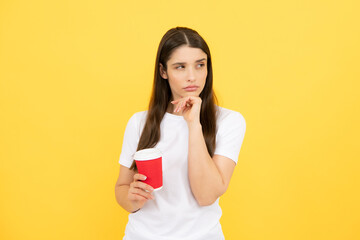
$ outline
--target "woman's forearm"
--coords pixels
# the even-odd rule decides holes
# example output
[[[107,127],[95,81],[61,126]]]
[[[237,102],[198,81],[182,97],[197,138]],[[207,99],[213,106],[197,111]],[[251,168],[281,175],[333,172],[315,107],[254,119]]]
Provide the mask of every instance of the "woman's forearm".
[[[205,141],[203,136],[202,127],[200,123],[196,123],[194,124],[188,124],[189,130],[188,164],[189,178],[191,188],[194,195],[199,204],[203,206],[209,205],[213,203],[219,197],[224,193],[225,185],[221,175],[214,162],[208,152]]]

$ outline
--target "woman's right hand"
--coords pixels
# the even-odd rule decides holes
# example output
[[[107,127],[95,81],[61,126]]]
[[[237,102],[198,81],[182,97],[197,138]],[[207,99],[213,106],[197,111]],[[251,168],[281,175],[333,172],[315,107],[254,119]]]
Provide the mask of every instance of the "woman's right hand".
[[[134,205],[137,209],[139,209],[143,207],[145,203],[149,200],[153,200],[154,196],[151,194],[154,190],[151,186],[145,183],[141,182],[141,180],[145,180],[146,178],[147,177],[143,175],[138,173],[134,175],[134,179],[130,186],[128,193],[128,198]]]

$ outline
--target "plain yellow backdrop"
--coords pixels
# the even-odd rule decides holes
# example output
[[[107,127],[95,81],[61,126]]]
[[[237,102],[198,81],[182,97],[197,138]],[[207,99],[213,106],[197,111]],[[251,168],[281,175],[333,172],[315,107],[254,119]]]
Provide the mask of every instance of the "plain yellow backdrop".
[[[126,124],[132,113],[146,109],[150,94],[157,48],[163,34],[172,27],[185,26],[196,29],[205,39],[211,49],[214,73],[214,87],[221,106],[241,112],[247,123],[247,129],[237,165],[229,189],[220,199],[223,214],[221,222],[226,239],[235,240],[353,240],[360,239],[360,177],[359,123],[360,119],[360,60],[359,1],[320,1],[263,0],[247,1],[94,1],[2,0],[0,4],[0,240],[83,239],[122,239],[128,215],[116,202],[114,188],[119,169],[118,163]]]

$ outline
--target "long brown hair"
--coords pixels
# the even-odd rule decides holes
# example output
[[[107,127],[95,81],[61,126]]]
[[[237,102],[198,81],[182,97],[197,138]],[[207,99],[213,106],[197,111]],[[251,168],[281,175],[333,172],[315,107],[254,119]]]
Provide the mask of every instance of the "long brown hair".
[[[153,87],[146,120],[138,145],[137,150],[154,147],[160,139],[160,124],[171,100],[171,90],[168,81],[161,77],[159,68],[161,63],[164,67],[164,70],[168,69],[166,64],[174,50],[181,46],[187,46],[200,49],[207,54],[207,76],[205,85],[203,90],[199,96],[202,100],[200,115],[200,120],[204,137],[209,155],[213,156],[215,150],[216,136],[216,108],[217,100],[213,90],[213,75],[210,51],[208,46],[204,39],[194,30],[186,27],[176,27],[167,31],[161,40],[158,49],[155,65],[155,69]],[[137,170],[135,160],[129,169]]]

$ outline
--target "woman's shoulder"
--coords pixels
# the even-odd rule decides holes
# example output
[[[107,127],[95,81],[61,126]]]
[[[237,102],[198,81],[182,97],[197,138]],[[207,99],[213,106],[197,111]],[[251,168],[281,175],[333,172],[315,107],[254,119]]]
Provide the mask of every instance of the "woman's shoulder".
[[[217,123],[220,124],[225,123],[229,124],[235,122],[243,124],[241,125],[246,125],[246,123],[245,119],[241,113],[236,111],[218,106],[217,107]]]
[[[146,117],[148,111],[146,109],[145,111],[141,111],[133,113],[132,118],[134,117],[135,118],[142,118]]]
[[[145,110],[147,111],[141,111],[133,113],[132,115],[128,121],[130,123],[138,124],[144,122],[146,120],[147,112],[149,111]]]

